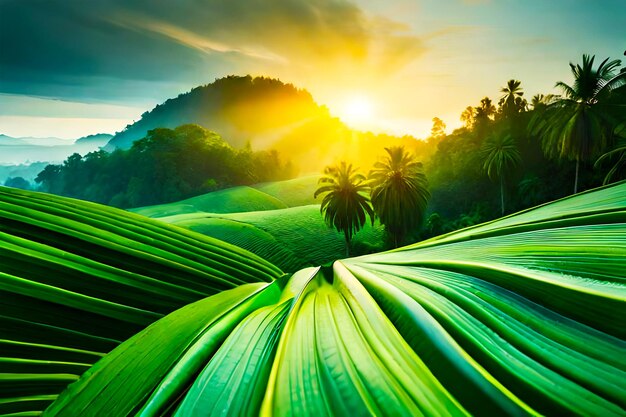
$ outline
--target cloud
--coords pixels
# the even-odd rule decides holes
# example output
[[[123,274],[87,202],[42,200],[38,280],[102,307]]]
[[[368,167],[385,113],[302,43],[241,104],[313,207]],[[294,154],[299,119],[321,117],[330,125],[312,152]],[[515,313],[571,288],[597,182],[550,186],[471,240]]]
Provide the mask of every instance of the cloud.
[[[287,67],[294,73],[330,75],[333,71],[340,77],[348,78],[358,72],[367,72],[373,78],[399,69],[419,56],[424,49],[420,40],[406,27],[383,17],[369,15],[348,0],[273,0],[180,0],[174,3],[149,0],[103,0],[86,2],[82,0],[3,0],[0,7],[0,92],[74,98],[81,94],[87,96],[95,89],[107,97],[118,97],[125,94],[125,85],[132,81],[189,85],[211,81],[215,75],[233,72],[266,72]]]

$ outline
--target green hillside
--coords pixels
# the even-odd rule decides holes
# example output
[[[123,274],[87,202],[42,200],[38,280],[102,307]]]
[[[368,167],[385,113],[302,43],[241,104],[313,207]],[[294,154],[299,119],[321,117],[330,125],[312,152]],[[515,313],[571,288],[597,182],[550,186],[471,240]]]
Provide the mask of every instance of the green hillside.
[[[254,188],[276,198],[281,201],[289,207],[294,207],[320,203],[320,199],[313,199],[314,193],[318,186],[317,182],[320,175],[310,175],[289,180],[272,182],[253,185]]]
[[[291,272],[306,266],[325,264],[335,259],[345,257],[345,245],[343,235],[325,224],[319,210],[319,204],[276,210],[235,213],[230,214],[190,213],[158,218],[163,221],[190,229],[244,248],[273,263],[282,269]],[[383,238],[383,231],[380,225],[373,226],[366,224],[365,228],[355,235],[353,245],[361,254],[381,250]]]
[[[182,214],[201,212],[214,213],[233,213],[272,210],[320,203],[312,197],[317,185],[318,176],[307,176],[294,179],[257,184],[252,186],[240,186],[212,192],[176,202],[130,209],[130,211],[149,217],[157,218]]]
[[[319,206],[313,197],[317,184],[318,176],[308,176],[295,179],[259,184],[249,187],[236,187],[206,194],[174,203],[131,209],[136,213],[168,222],[241,247],[269,261],[284,270],[292,272],[307,266],[323,264],[345,256],[345,246],[342,235],[325,224],[319,211]],[[353,246],[360,255],[382,249],[383,231],[381,226],[372,227],[368,225],[354,237]]]
[[[174,128],[181,125],[193,123],[218,132],[234,146],[241,146],[252,137],[253,146],[258,149],[264,134],[328,113],[324,109],[316,104],[309,93],[276,79],[246,76],[230,76],[214,80],[213,83],[194,88],[190,91],[168,100],[141,115],[140,119],[116,134],[110,141],[108,146],[126,149],[131,147],[133,142],[144,137],[148,131],[160,127]]]
[[[288,207],[284,203],[272,196],[247,186],[241,186],[213,192],[205,194],[188,199],[173,203],[131,209],[130,211],[149,217],[156,218],[180,214],[201,212],[222,213],[231,213],[280,209]]]
[[[238,287],[258,286],[283,275],[278,268],[242,249],[190,231],[124,211],[96,204],[0,186],[0,416],[8,412],[42,410],[69,384],[114,347],[151,323],[179,308],[208,296]]]

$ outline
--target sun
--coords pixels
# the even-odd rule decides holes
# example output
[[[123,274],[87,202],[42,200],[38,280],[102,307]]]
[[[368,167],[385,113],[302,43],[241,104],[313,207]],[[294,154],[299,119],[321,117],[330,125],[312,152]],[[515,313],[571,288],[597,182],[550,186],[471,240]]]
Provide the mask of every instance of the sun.
[[[339,117],[347,123],[360,124],[371,121],[374,114],[374,105],[372,100],[368,97],[364,95],[356,95],[346,98],[340,107],[339,112]]]

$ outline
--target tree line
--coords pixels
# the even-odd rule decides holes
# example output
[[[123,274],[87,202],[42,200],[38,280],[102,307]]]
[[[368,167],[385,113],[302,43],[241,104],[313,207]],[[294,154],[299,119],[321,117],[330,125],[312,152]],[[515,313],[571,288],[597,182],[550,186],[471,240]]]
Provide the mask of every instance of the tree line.
[[[607,58],[596,65],[594,56],[584,55],[580,64],[570,64],[573,83],[558,81],[555,86],[562,94],[537,94],[527,102],[520,80],[510,79],[503,88],[497,104],[485,96],[477,106],[468,106],[459,117],[464,126],[449,134],[445,133],[446,125],[440,118],[434,117],[430,136],[414,157],[401,148],[386,148],[387,156],[375,165],[367,177],[355,171],[351,164],[344,162],[326,168],[316,195],[324,194],[321,210],[326,222],[344,234],[349,249],[351,237],[364,225],[367,218],[379,218],[389,237],[388,246],[396,247],[401,244],[426,238],[492,219],[625,177],[626,161],[626,70],[619,70],[620,61]]]
[[[127,208],[172,202],[208,192],[233,186],[292,178],[295,172],[291,163],[283,161],[277,151],[253,151],[249,144],[240,149],[235,149],[223,140],[221,136],[198,125],[184,125],[173,129],[159,128],[149,131],[146,137],[137,141],[127,150],[117,150],[111,153],[101,150],[84,155],[74,154],[67,158],[62,165],[47,165],[35,180],[43,191],[123,208]]]
[[[507,81],[496,104],[487,96],[476,106],[468,106],[459,117],[465,125],[448,135],[442,132],[440,120],[435,120],[429,143],[438,150],[423,164],[431,186],[432,197],[422,238],[432,236],[488,220],[626,177],[626,71],[619,69],[620,61],[607,58],[598,63],[594,56],[584,55],[580,64],[570,64],[572,82],[558,81],[555,86],[561,94],[537,94],[527,101],[521,82],[514,79]]]

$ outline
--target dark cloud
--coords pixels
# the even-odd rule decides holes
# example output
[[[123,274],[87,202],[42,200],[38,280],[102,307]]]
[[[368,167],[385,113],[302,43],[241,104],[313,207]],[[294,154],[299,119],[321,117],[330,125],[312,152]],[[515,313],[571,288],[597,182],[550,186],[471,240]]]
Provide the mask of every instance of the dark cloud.
[[[244,71],[248,68],[270,68],[274,65],[289,65],[295,68],[316,66],[367,65],[384,73],[415,58],[421,50],[420,41],[406,34],[406,29],[391,21],[367,15],[355,5],[345,0],[228,0],[180,0],[175,2],[158,0],[0,0],[0,92],[33,94],[48,96],[73,96],[95,92],[114,95],[123,94],[128,81],[187,83],[212,81],[212,74],[228,71]]]

